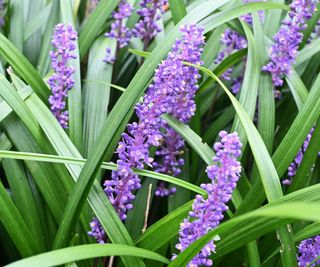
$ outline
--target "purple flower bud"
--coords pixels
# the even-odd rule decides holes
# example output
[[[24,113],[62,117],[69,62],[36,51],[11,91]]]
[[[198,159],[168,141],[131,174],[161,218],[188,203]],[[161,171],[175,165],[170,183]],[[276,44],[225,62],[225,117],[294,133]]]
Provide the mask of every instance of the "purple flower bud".
[[[320,262],[320,260],[318,260],[314,263],[311,265],[309,265],[310,263],[320,256],[320,237],[319,235],[312,238],[309,238],[302,241],[299,245],[298,250],[298,254],[297,258],[299,267],[305,267],[309,266],[312,267],[319,266]]]
[[[51,106],[51,110],[63,128],[68,128],[68,111],[64,109],[66,109],[66,100],[69,90],[74,86],[74,80],[72,76],[75,71],[73,67],[68,64],[70,59],[75,59],[76,57],[72,52],[76,47],[75,41],[77,40],[77,32],[73,28],[72,24],[57,24],[54,30],[54,34],[52,38],[52,43],[54,50],[50,52],[51,61],[51,65],[54,71],[53,75],[47,80],[52,90],[52,94],[49,98],[49,102]]]
[[[273,36],[274,42],[270,50],[270,62],[265,66],[261,69],[271,73],[272,77],[273,83],[275,87],[283,85],[283,77],[289,74],[292,66],[295,62],[298,51],[299,46],[302,41],[303,37],[301,31],[305,29],[306,25],[306,21],[310,19],[315,11],[317,0],[294,0],[290,6],[291,10],[288,17],[283,21],[279,31]]]
[[[208,195],[207,199],[200,195],[197,195],[192,206],[192,211],[189,212],[189,217],[183,221],[180,226],[179,237],[179,243],[175,246],[181,253],[195,241],[219,225],[220,221],[224,218],[223,214],[229,207],[225,204],[232,198],[232,193],[235,188],[241,172],[241,166],[237,159],[240,155],[242,145],[236,132],[229,134],[222,130],[219,135],[222,140],[214,145],[216,155],[213,159],[214,163],[215,164],[207,167],[207,173],[211,183],[201,185],[202,188],[206,190]],[[212,266],[213,262],[208,258],[215,250],[215,246],[212,239],[189,263],[187,267],[208,266]],[[177,255],[173,255],[173,259],[177,257]]]

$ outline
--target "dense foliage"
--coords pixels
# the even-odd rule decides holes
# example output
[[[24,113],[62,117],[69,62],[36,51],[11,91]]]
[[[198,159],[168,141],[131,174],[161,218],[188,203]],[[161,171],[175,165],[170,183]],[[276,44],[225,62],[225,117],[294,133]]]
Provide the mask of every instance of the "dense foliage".
[[[318,266],[320,262],[320,187],[319,183],[320,117],[320,13],[317,0],[107,0],[0,0],[0,265],[13,266],[171,266]]]

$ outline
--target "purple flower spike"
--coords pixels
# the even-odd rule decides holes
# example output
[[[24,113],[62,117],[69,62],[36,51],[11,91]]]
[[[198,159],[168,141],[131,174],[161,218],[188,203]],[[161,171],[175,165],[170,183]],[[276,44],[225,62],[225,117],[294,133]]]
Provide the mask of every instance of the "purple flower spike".
[[[93,237],[97,240],[97,243],[101,243],[101,244],[105,243],[106,234],[98,219],[97,218],[93,218],[93,219],[90,223],[91,231],[88,232],[88,236],[89,235]]]
[[[299,245],[298,249],[298,253],[299,253],[297,257],[299,267],[305,267],[309,266],[312,267],[319,266],[320,264],[320,260],[318,260],[314,263],[311,265],[309,265],[310,263],[320,256],[320,237],[319,235],[312,238],[309,238],[302,241]]]
[[[192,211],[189,212],[189,217],[182,222],[180,226],[179,237],[179,242],[176,246],[177,249],[182,252],[194,242],[219,225],[220,221],[224,218],[223,214],[229,207],[225,204],[231,199],[232,193],[240,176],[241,168],[240,162],[236,160],[241,154],[241,145],[237,132],[229,134],[222,130],[219,135],[222,138],[220,142],[215,143],[214,148],[216,154],[213,158],[214,164],[207,167],[207,174],[211,181],[211,183],[201,185],[201,187],[207,191],[208,195],[207,199],[200,195],[197,195],[192,206]],[[208,258],[215,249],[215,245],[212,239],[189,263],[187,267],[208,266],[212,266],[213,262]],[[177,257],[177,255],[173,255],[173,259]]]
[[[145,49],[150,40],[157,35],[157,33],[161,31],[161,28],[157,24],[157,22],[161,17],[160,13],[164,13],[164,7],[167,3],[167,0],[142,0],[140,3],[141,9],[137,10],[137,13],[141,18],[135,26],[133,30],[133,35],[144,40]]]
[[[182,101],[177,102],[177,98],[188,94],[193,97],[198,87],[197,82],[200,77],[197,69],[193,67],[184,65],[182,61],[187,61],[194,64],[202,64],[200,58],[204,41],[203,32],[203,28],[195,25],[186,25],[181,28],[182,38],[177,40],[167,58],[158,67],[155,72],[154,81],[149,87],[143,99],[143,102],[136,105],[135,111],[139,121],[127,125],[127,133],[122,133],[122,139],[119,143],[116,151],[119,158],[117,162],[118,168],[112,172],[111,180],[106,180],[104,184],[107,196],[122,220],[125,220],[127,211],[133,207],[132,201],[135,197],[132,193],[141,187],[139,177],[133,172],[133,168],[143,169],[145,164],[152,167],[153,159],[149,155],[149,148],[152,146],[158,146],[162,143],[163,136],[160,129],[163,124],[162,114],[181,114],[180,120],[185,121],[195,113],[195,105],[193,100],[187,97]],[[176,104],[183,103],[183,106]]]
[[[50,52],[50,55],[54,72],[48,80],[50,86],[53,94],[49,98],[49,102],[51,106],[51,110],[63,128],[68,128],[68,112],[69,111],[65,110],[66,106],[66,100],[69,90],[74,86],[74,80],[72,76],[75,70],[74,67],[68,65],[69,60],[77,58],[72,52],[76,47],[75,41],[77,40],[77,32],[73,28],[72,24],[57,24],[54,30],[54,34],[52,38],[52,44],[55,50]]]
[[[174,90],[177,92],[170,98],[170,104],[172,108],[169,113],[169,114],[183,123],[187,124],[195,113],[196,108],[194,100],[195,94],[198,89],[197,81],[200,77],[197,69],[184,66],[180,78],[177,82],[176,86],[181,88],[181,90]],[[162,119],[162,127],[164,130],[162,133],[162,144],[160,149],[156,152],[157,158],[157,162],[154,163],[155,171],[169,174],[175,176],[179,175],[181,171],[181,167],[185,163],[182,157],[185,144],[181,136],[168,126],[166,122]],[[199,48],[199,44],[190,45],[187,53],[181,53],[180,60],[183,61],[187,61],[194,64],[202,64],[200,59],[202,48]],[[194,27],[186,28],[184,28],[185,34],[184,43],[176,43],[172,50],[178,52],[181,48],[178,47],[185,44],[193,44],[195,40],[203,40],[202,33],[195,31]],[[156,191],[159,192],[158,196],[167,196],[176,192],[168,189],[163,190],[163,184],[160,184]],[[196,36],[192,36],[192,32],[195,32]],[[164,192],[170,192],[170,194],[162,193]]]
[[[291,10],[288,17],[283,21],[279,31],[273,36],[274,42],[270,50],[270,61],[267,65],[263,67],[263,70],[271,73],[272,77],[273,83],[275,87],[283,85],[283,80],[284,76],[289,74],[292,66],[295,62],[298,51],[299,46],[302,41],[303,37],[301,31],[306,28],[306,21],[310,19],[315,11],[317,0],[294,0],[290,6]]]
[[[109,38],[114,39],[117,41],[117,49],[127,46],[132,36],[132,31],[128,28],[126,27],[125,23],[125,19],[126,19],[131,16],[133,9],[132,5],[127,2],[128,1],[122,0],[119,5],[118,8],[117,12],[113,12],[112,17],[113,15],[114,21],[111,25],[111,29],[110,32],[106,33],[105,32],[105,36]],[[111,49],[107,47],[106,52],[106,56],[104,60],[103,61],[107,63],[113,64],[115,60],[115,57],[111,55]]]
[[[286,185],[290,185],[292,181],[292,179],[295,175],[302,161],[304,155],[309,145],[314,129],[313,127],[308,134],[305,140],[303,145],[298,152],[293,162],[289,165],[288,170],[288,179],[283,180],[282,183]]]

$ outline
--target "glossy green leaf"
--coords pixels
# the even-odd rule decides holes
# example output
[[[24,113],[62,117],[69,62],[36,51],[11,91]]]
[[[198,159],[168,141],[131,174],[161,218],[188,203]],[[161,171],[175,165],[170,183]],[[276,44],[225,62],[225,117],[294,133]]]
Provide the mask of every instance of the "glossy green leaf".
[[[6,229],[20,253],[24,257],[29,256],[40,252],[41,250],[37,245],[37,243],[33,242],[32,234],[27,226],[24,221],[22,217],[10,198],[8,193],[4,187],[2,183],[0,183],[0,220]]]
[[[169,260],[162,256],[154,252],[139,248],[129,246],[113,244],[94,244],[92,245],[84,245],[71,247],[52,251],[41,254],[28,258],[6,265],[8,267],[25,267],[42,266],[44,267],[55,266],[75,261],[99,257],[114,256],[132,256],[155,260],[165,263],[169,263]]]
[[[169,4],[171,13],[172,14],[172,18],[175,24],[176,24],[187,14],[185,5],[184,0],[169,0]]]
[[[120,0],[109,1],[107,0],[101,0],[93,12],[88,19],[84,24],[80,32],[79,37],[79,49],[80,57],[82,60],[89,49],[94,40],[100,31],[107,18],[111,15],[112,11],[116,8]]]
[[[73,78],[75,82],[73,87],[68,93],[68,103],[69,125],[69,135],[71,140],[81,153],[82,151],[83,133],[82,110],[82,103],[81,80],[81,75],[79,53],[79,49],[77,41],[74,41],[75,49],[72,53],[77,57],[68,64],[74,67],[75,71],[74,70]],[[71,23],[75,29],[75,22],[74,24],[72,4],[71,0],[60,0],[60,4],[61,16],[62,22],[66,24]]]
[[[19,50],[0,32],[0,53],[9,63],[13,67],[16,72],[20,74],[23,79],[31,86],[34,91],[43,101],[47,101],[47,99],[49,92],[48,88],[37,72],[31,64]]]
[[[196,241],[182,252],[173,262],[169,264],[170,267],[177,266],[185,266],[203,247],[206,244],[211,240],[218,234],[220,235],[221,232],[230,229],[236,225],[244,230],[244,224],[250,220],[260,219],[258,217],[269,217],[274,218],[291,219],[314,220],[316,221],[320,219],[320,217],[317,213],[319,212],[319,208],[318,203],[298,202],[292,203],[284,204],[261,208],[249,213],[234,218],[228,221],[223,223]],[[281,223],[284,224],[285,220]]]
[[[15,159],[30,161],[36,161],[56,163],[60,163],[74,165],[85,165],[86,160],[81,158],[65,157],[53,155],[33,153],[22,152],[18,152],[10,151],[0,150],[0,158]],[[164,174],[151,171],[145,170],[134,169],[134,172],[142,176],[156,179],[168,182],[185,188],[193,191],[200,194],[204,194],[205,192],[204,190],[199,188],[199,187],[187,182],[171,176]],[[109,162],[103,162],[101,166],[102,169],[113,170],[117,168],[116,164]]]

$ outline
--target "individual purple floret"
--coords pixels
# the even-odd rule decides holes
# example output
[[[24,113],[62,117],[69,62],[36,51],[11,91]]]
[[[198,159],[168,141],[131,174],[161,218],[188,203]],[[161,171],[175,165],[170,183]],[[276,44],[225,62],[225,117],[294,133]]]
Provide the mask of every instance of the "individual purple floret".
[[[156,36],[159,31],[160,33],[161,29],[157,24],[157,21],[160,20],[161,16],[160,14],[164,12],[164,7],[167,3],[167,0],[142,0],[140,3],[141,9],[137,10],[137,13],[141,18],[137,23],[132,31],[134,36],[139,38],[143,40],[145,49],[152,38]]]
[[[201,185],[201,187],[207,191],[208,195],[207,199],[200,195],[197,195],[192,206],[192,211],[189,212],[189,217],[185,219],[180,225],[179,238],[179,243],[175,246],[181,253],[194,242],[214,228],[218,226],[220,222],[224,217],[223,213],[228,209],[227,202],[231,199],[232,193],[240,176],[241,168],[240,162],[236,160],[240,156],[242,145],[236,132],[229,134],[223,130],[219,134],[221,138],[220,142],[215,143],[214,148],[216,154],[213,158],[214,164],[207,167],[207,172],[208,176],[211,180],[211,183]],[[212,239],[186,266],[192,267],[203,266],[212,266],[213,262],[209,257],[215,250],[215,245]],[[177,255],[173,255],[173,259],[177,257]]]
[[[303,38],[301,31],[306,28],[306,21],[310,19],[315,11],[317,0],[294,0],[290,6],[291,10],[287,18],[283,21],[279,31],[273,36],[274,42],[270,50],[270,61],[267,65],[263,67],[263,70],[271,73],[272,77],[273,83],[275,87],[283,85],[283,80],[284,76],[289,74],[292,66],[295,62],[298,51],[299,46]]]
[[[127,46],[132,36],[132,31],[128,28],[126,27],[125,23],[125,19],[126,19],[131,16],[133,9],[132,5],[125,0],[122,0],[119,5],[118,8],[117,12],[113,12],[112,15],[114,21],[111,25],[111,29],[110,32],[104,34],[107,38],[115,39],[117,43],[117,50],[126,46]],[[107,47],[106,52],[106,56],[104,60],[103,61],[107,63],[113,64],[115,60],[115,58],[111,53],[111,49]]]
[[[66,106],[66,100],[69,90],[74,86],[74,80],[72,76],[75,70],[73,66],[69,66],[69,60],[77,58],[72,52],[76,47],[75,41],[77,40],[77,32],[73,28],[72,24],[58,24],[55,26],[54,33],[52,39],[52,43],[54,50],[50,52],[50,55],[54,72],[48,80],[52,93],[49,98],[49,102],[51,106],[51,110],[63,128],[68,128],[68,112],[69,111],[65,110]]]
[[[289,165],[288,170],[288,179],[283,180],[282,183],[286,185],[290,185],[292,181],[292,179],[295,175],[302,161],[304,155],[309,145],[314,129],[313,127],[308,134],[305,140],[303,145],[298,152],[293,162]]]
[[[140,189],[140,178],[133,172],[133,168],[143,169],[145,164],[152,166],[153,159],[149,155],[149,148],[152,146],[159,146],[163,137],[160,129],[163,124],[163,120],[160,116],[167,113],[171,114],[182,109],[182,107],[177,107],[176,96],[186,95],[188,91],[192,96],[198,87],[197,82],[200,77],[197,69],[193,67],[184,65],[183,60],[195,64],[202,64],[200,58],[204,41],[203,32],[203,28],[195,25],[186,25],[181,27],[182,37],[176,41],[168,55],[167,59],[162,62],[156,70],[153,82],[149,87],[143,99],[143,102],[136,105],[135,110],[139,121],[127,125],[127,133],[122,133],[122,138],[116,151],[119,158],[117,162],[118,166],[117,170],[112,172],[112,180],[106,180],[104,184],[107,196],[122,220],[125,220],[127,211],[133,207],[131,202],[134,198],[133,191]],[[189,109],[188,114],[194,114],[195,108],[194,101],[187,97],[184,101],[185,108]]]
[[[318,257],[320,256],[320,237],[319,235],[312,238],[309,238],[302,241],[299,245],[298,250],[298,254],[297,258],[299,267],[305,267],[309,266],[312,267],[319,266],[320,264],[320,259],[311,265],[308,265],[312,262]]]

